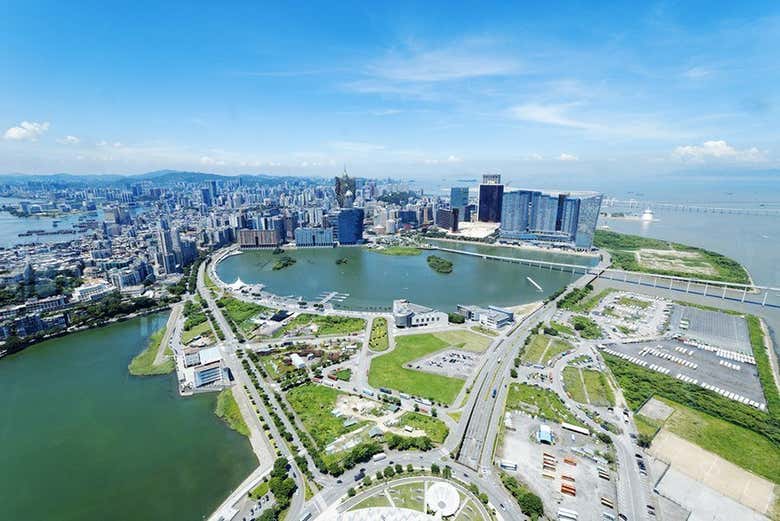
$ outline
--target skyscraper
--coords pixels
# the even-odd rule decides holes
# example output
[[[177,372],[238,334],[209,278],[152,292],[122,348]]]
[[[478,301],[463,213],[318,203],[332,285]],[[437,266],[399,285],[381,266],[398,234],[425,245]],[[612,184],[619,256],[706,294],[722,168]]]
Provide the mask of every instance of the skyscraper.
[[[501,179],[500,175],[491,175],[487,174],[483,176],[483,181],[479,189],[479,199],[478,220],[481,222],[487,222],[496,223],[500,222],[502,212],[503,196],[504,187],[501,183]]]
[[[344,197],[348,191],[354,193],[356,188],[355,185],[355,179],[348,177],[345,167],[342,177],[334,177],[334,189],[339,207],[342,207],[344,203]]]
[[[363,237],[363,232],[364,210],[361,208],[350,208],[343,209],[339,212],[337,220],[338,232],[338,242],[345,245],[362,243]]]
[[[503,198],[503,203],[500,234],[503,239],[552,242],[565,244],[584,249],[591,248],[601,203],[602,195],[592,192],[556,193],[526,190],[519,190],[506,193]]]
[[[451,209],[457,209],[459,214],[459,220],[463,221],[467,220],[466,213],[466,209],[469,203],[469,191],[468,187],[451,187],[450,196],[450,205]]]

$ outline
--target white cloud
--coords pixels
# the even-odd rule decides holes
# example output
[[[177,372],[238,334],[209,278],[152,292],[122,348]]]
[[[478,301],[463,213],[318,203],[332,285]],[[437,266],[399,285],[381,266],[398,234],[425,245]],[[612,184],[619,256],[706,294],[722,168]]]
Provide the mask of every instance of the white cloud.
[[[683,72],[683,76],[689,79],[700,79],[708,76],[712,74],[712,70],[702,67],[696,66],[690,68]]]
[[[560,161],[578,161],[579,157],[575,155],[565,153],[561,153],[558,157],[557,159]]]
[[[33,122],[23,121],[17,126],[11,127],[4,132],[4,139],[8,140],[27,141],[35,141],[49,129],[50,123],[48,122]]]
[[[371,65],[368,69],[369,75],[397,82],[438,82],[471,78],[508,75],[518,72],[520,68],[518,61],[512,58],[499,56],[488,42],[469,40],[446,47],[435,49],[425,49],[413,48],[389,53],[387,56]]]
[[[329,143],[330,146],[337,149],[349,152],[354,152],[363,153],[380,151],[385,149],[385,146],[366,142],[346,141],[334,141]]]
[[[214,158],[210,156],[202,156],[200,159],[200,163],[204,165],[213,166],[221,166],[225,165],[225,161],[223,160]]]
[[[73,145],[78,144],[80,143],[80,139],[78,137],[70,135],[69,135],[57,140],[58,143],[63,144]]]
[[[510,112],[513,117],[520,120],[551,125],[584,129],[596,129],[600,126],[573,119],[567,113],[573,104],[546,105],[538,104],[525,104],[511,107]]]
[[[700,145],[692,145],[678,146],[673,152],[673,157],[684,161],[695,162],[703,162],[707,160],[725,160],[751,162],[762,161],[766,159],[766,153],[755,147],[743,149],[738,149],[729,144],[724,140],[712,140],[704,142]]]

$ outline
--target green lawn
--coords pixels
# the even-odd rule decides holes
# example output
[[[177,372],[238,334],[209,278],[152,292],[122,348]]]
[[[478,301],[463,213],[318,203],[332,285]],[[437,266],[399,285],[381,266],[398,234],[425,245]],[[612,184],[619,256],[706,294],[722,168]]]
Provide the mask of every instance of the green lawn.
[[[451,346],[474,352],[483,352],[490,346],[491,339],[464,329],[433,333],[434,336]]]
[[[335,374],[336,378],[342,381],[348,381],[351,379],[352,373],[351,369],[347,368],[339,370]]]
[[[423,511],[424,483],[420,482],[405,484],[390,488],[389,492],[392,498],[396,508],[403,508],[420,511]]]
[[[369,383],[373,388],[386,387],[410,394],[427,398],[437,402],[451,404],[464,384],[464,380],[408,369],[403,366],[407,363],[448,347],[448,343],[431,334],[397,336],[395,349],[389,353],[372,358],[369,374]]]
[[[371,329],[369,343],[369,347],[372,351],[376,351],[378,352],[387,350],[389,345],[387,321],[385,317],[380,317],[373,319]]]
[[[661,399],[676,411],[665,421],[664,428],[681,437],[743,468],[768,479],[776,483],[780,483],[780,448],[764,437],[754,432],[669,400]]]
[[[362,331],[365,327],[365,320],[360,318],[337,316],[313,315],[315,314],[302,313],[288,322],[276,332],[274,336],[281,336],[288,332],[314,324],[317,328],[316,335],[325,335],[348,334]]]
[[[370,497],[364,500],[352,508],[351,510],[356,510],[374,507],[387,507],[391,506],[390,502],[382,491],[378,491],[377,494]]]
[[[506,405],[506,409],[520,410],[537,415],[550,421],[561,423],[565,422],[577,425],[583,425],[566,407],[559,397],[552,391],[525,384],[512,383],[509,389]]]
[[[594,406],[606,407],[615,405],[615,400],[614,393],[607,380],[606,375],[602,372],[593,370],[585,369],[582,373],[590,402]]]
[[[625,306],[633,306],[638,307],[642,309],[645,309],[649,307],[650,303],[646,301],[638,299],[634,297],[627,296],[623,296],[618,299],[618,304]]]
[[[575,334],[574,330],[568,326],[559,322],[551,321],[549,326],[560,334],[566,334],[572,336],[576,335]]]
[[[201,323],[187,331],[183,331],[181,337],[181,342],[186,345],[190,343],[192,340],[198,336],[202,336],[207,335],[211,337],[212,333],[211,326],[208,320]]]
[[[235,298],[226,296],[218,300],[218,305],[224,314],[238,326],[243,331],[247,333],[255,329],[256,327],[255,323],[250,320],[259,314],[274,311],[269,308],[261,305],[239,300]]]
[[[147,348],[134,357],[128,367],[130,374],[136,376],[149,376],[165,374],[172,372],[175,368],[175,363],[172,357],[167,357],[163,363],[159,365],[154,365],[154,361],[167,327],[165,326],[151,335]]]
[[[652,439],[656,434],[662,425],[662,422],[648,417],[641,414],[634,414],[634,422],[639,433],[647,436]]]
[[[404,426],[408,425],[413,428],[425,431],[427,436],[436,443],[443,443],[449,433],[449,429],[443,421],[423,414],[412,412],[406,412],[399,418],[399,427],[403,428]]]
[[[545,364],[554,357],[572,348],[571,344],[563,340],[546,335],[534,335],[531,339],[521,355],[521,359],[524,363],[533,364]]]
[[[494,330],[480,325],[481,326],[473,326],[471,329],[476,332],[484,335],[493,336],[493,337],[498,336],[498,332]]]
[[[577,315],[571,318],[575,330],[579,332],[580,336],[585,339],[597,339],[603,337],[603,332],[596,322],[585,316]]]
[[[323,448],[345,433],[355,430],[366,422],[360,422],[349,427],[343,427],[344,418],[337,418],[330,412],[335,408],[338,396],[345,394],[331,388],[313,384],[306,384],[291,389],[287,394],[287,400],[300,419],[306,429],[320,447]]]
[[[218,396],[215,414],[219,417],[232,429],[247,437],[249,436],[249,430],[241,413],[232,391],[233,390],[228,388],[221,391]]]
[[[568,365],[563,372],[563,380],[566,391],[572,399],[580,403],[586,404],[588,403],[584,386],[582,382],[579,369]]]

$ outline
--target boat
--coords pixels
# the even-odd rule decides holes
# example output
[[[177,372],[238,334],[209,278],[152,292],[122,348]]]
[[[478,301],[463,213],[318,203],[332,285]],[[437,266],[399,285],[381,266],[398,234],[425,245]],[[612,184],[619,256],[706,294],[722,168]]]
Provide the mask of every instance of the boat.
[[[654,216],[652,211],[650,208],[646,208],[641,217],[641,221],[646,222],[650,222],[654,220]]]

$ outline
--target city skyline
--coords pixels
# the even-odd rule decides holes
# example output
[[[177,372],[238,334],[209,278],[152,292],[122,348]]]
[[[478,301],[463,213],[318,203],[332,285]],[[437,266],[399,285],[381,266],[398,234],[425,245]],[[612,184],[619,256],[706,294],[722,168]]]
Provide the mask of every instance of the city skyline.
[[[684,6],[617,4],[604,8],[561,6],[552,10],[494,6],[478,12],[463,5],[404,5],[392,10],[380,7],[316,5],[301,13],[292,7],[237,5],[230,10],[189,10],[175,4],[132,14],[121,9],[74,13],[56,3],[6,5],[0,25],[0,64],[9,74],[0,89],[0,173],[136,173],[162,169],[207,171],[225,174],[256,173],[329,176],[344,166],[367,177],[399,176],[426,179],[498,171],[515,174],[639,177],[643,175],[714,170],[745,174],[777,168],[776,93],[777,70],[771,49],[778,47],[778,9],[768,2],[737,7],[690,4]]]

